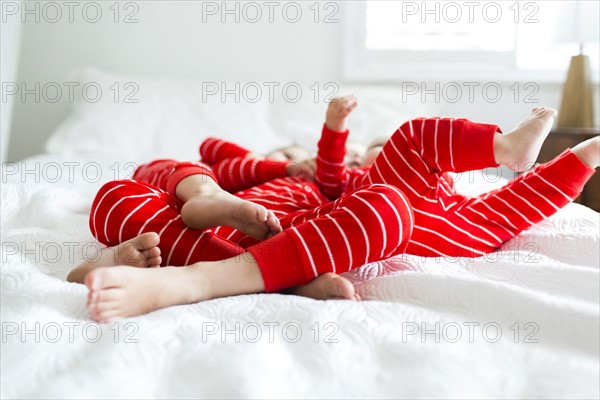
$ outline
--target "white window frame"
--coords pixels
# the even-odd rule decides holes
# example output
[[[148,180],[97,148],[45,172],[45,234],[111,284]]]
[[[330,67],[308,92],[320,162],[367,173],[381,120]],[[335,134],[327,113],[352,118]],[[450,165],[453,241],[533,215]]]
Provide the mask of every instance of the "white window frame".
[[[410,80],[429,81],[438,80],[469,82],[467,81],[522,82],[533,81],[537,83],[562,84],[566,77],[566,71],[541,71],[518,69],[516,61],[517,50],[493,54],[495,63],[488,62],[490,54],[486,54],[486,61],[483,61],[481,52],[461,52],[461,59],[468,60],[460,63],[444,61],[444,51],[417,52],[398,50],[367,50],[366,45],[366,0],[345,2],[343,9],[343,80],[354,82],[400,82]],[[593,82],[598,83],[597,71],[593,71]],[[403,62],[408,59],[416,60],[418,56],[418,62]],[[457,52],[448,52],[455,56]]]

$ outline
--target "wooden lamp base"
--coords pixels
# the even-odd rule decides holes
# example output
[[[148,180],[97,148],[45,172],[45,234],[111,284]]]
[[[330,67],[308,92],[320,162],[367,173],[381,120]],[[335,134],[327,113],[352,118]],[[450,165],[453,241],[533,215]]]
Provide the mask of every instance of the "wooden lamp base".
[[[572,57],[565,84],[563,89],[562,100],[558,117],[557,128],[594,128],[593,91],[592,86],[589,57],[585,55],[581,54]]]

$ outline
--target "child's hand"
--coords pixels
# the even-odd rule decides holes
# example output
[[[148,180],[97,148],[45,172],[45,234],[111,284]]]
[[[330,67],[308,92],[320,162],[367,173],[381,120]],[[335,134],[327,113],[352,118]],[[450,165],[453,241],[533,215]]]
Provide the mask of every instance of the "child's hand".
[[[351,112],[357,107],[357,98],[353,95],[349,95],[333,99],[330,103],[326,115],[326,125],[328,129],[337,132],[343,132],[347,130],[346,125],[346,119]]]
[[[300,177],[306,179],[310,181],[314,181],[315,174],[316,168],[316,162],[314,158],[310,158],[304,160],[300,162],[293,162],[287,165],[287,172],[288,176],[293,177]]]

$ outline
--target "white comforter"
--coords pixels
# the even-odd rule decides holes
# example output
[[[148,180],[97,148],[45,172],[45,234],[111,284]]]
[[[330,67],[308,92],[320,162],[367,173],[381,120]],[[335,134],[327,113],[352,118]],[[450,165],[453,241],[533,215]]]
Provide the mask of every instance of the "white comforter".
[[[28,161],[30,169],[56,161],[64,175],[58,183],[47,166],[44,182],[36,183],[34,175],[23,176],[22,171],[3,170],[2,205],[2,369],[1,398],[245,397],[260,398],[386,397],[403,398],[599,398],[599,214],[575,203],[506,244],[502,250],[485,259],[425,259],[409,256],[369,264],[349,274],[365,302],[317,301],[294,296],[274,294],[246,295],[169,308],[113,324],[99,325],[91,322],[85,308],[87,288],[63,281],[69,269],[82,259],[82,250],[92,257],[96,247],[87,227],[88,212],[94,193],[102,182],[112,178],[109,165],[103,165],[104,176],[96,183],[91,168],[82,180],[82,166],[74,167],[72,180],[63,161],[45,157]]]

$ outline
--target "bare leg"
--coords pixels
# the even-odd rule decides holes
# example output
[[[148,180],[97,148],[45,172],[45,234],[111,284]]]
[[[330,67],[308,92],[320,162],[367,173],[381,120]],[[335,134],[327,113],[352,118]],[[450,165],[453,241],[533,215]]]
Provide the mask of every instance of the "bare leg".
[[[222,261],[197,263],[186,267],[166,267],[154,269],[143,269],[124,266],[94,269],[85,276],[85,283],[90,291],[88,298],[87,307],[93,319],[100,322],[107,322],[115,319],[139,315],[162,308],[180,304],[189,304],[211,299],[233,295],[259,293],[265,290],[264,282],[259,267],[249,252],[241,256]],[[316,299],[341,299],[360,300],[351,283],[346,279],[331,272],[320,276],[308,284],[291,289],[289,293]]]
[[[95,260],[87,260],[76,267],[68,274],[67,281],[72,282],[83,283],[86,275],[91,271],[100,267],[108,267],[120,265],[124,265],[141,268],[155,268],[159,267],[162,260],[160,249],[157,247],[159,243],[159,238],[158,234],[152,232],[140,235],[117,246],[102,249],[99,257]]]
[[[188,304],[210,299],[227,296],[262,292],[265,288],[260,269],[249,252],[240,257],[235,257],[223,261],[198,263],[184,267],[167,267],[152,269],[144,269],[125,266],[93,269],[85,278],[85,283],[90,291],[87,306],[91,316],[96,321],[105,322],[121,318],[144,314],[162,308],[179,304]]]
[[[572,151],[581,161],[589,167],[594,169],[600,167],[600,136],[598,136],[587,140],[575,146]]]
[[[282,231],[278,218],[269,210],[262,206],[239,198],[223,190],[211,179],[203,175],[192,175],[183,179],[176,187],[176,196],[185,203],[181,210],[182,219],[186,226],[196,229],[204,229],[220,225],[231,226],[257,239],[262,240]]]
[[[532,114],[522,121],[514,130],[507,134],[496,134],[494,138],[494,155],[497,163],[506,166],[516,171],[523,171],[529,169],[534,165],[544,141],[551,129],[557,112],[553,109],[542,107],[537,107],[532,110]]]

